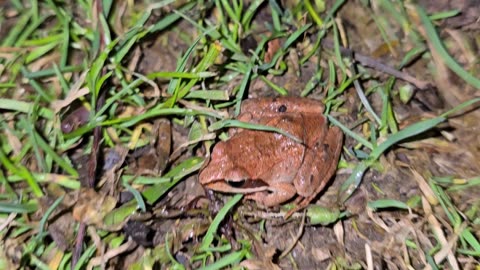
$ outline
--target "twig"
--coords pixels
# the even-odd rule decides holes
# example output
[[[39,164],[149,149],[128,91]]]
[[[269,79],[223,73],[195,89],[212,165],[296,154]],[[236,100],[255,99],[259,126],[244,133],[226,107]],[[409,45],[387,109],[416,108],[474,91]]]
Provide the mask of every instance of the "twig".
[[[363,65],[388,74],[412,84],[419,89],[425,89],[431,86],[430,82],[426,81],[420,80],[409,74],[405,72],[399,71],[392,67],[372,58],[353,51],[353,50],[344,47],[340,47],[340,53],[345,56],[351,56],[357,61]],[[321,44],[325,47],[331,49],[335,48],[332,42],[328,40],[322,40]]]
[[[89,188],[95,187],[95,183],[98,160],[98,154],[100,147],[102,126],[97,125],[93,131],[93,143],[91,152],[88,163],[88,173],[87,177],[86,182]],[[87,225],[83,221],[80,224],[75,243],[75,246],[72,258],[72,269],[74,268],[78,261],[82,253],[82,249]],[[105,33],[103,28],[98,18],[99,14],[103,14],[103,5],[101,0],[95,0],[94,5],[95,9],[94,14],[97,18],[95,21],[99,30],[100,40],[100,51],[103,51],[105,47]],[[97,113],[103,106],[105,101],[106,92],[101,89],[99,92],[99,96],[97,101],[95,109]],[[105,73],[105,67],[102,71],[102,75],[106,74]]]
[[[136,244],[130,237],[129,237],[127,242],[123,244],[116,248],[114,248],[108,251],[104,254],[100,256],[95,257],[91,259],[87,267],[88,270],[92,269],[96,266],[100,266],[109,260],[121,254],[130,250],[137,245]]]
[[[306,210],[304,210],[299,230],[298,230],[297,234],[292,242],[289,247],[286,248],[279,257],[279,258],[283,258],[284,257],[293,250],[293,249],[296,245],[300,239],[303,233],[305,226],[305,224]]]
[[[77,263],[80,258],[82,253],[83,241],[85,234],[86,228],[86,224],[83,222],[81,222],[78,229],[77,234],[77,236],[75,242],[75,247],[73,252],[72,261],[72,269],[74,269]]]

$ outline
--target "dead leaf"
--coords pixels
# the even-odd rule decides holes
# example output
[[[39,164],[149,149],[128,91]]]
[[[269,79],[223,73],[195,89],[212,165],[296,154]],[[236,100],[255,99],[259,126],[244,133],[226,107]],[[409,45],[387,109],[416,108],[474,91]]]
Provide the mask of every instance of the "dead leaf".
[[[81,88],[81,87],[85,80],[87,72],[83,72],[79,78],[76,82],[72,87],[65,98],[62,100],[57,100],[52,102],[51,108],[57,113],[63,108],[71,104],[72,102],[80,97],[87,95],[89,93],[89,89],[87,87]]]
[[[254,258],[243,261],[240,265],[241,266],[251,270],[260,270],[267,269],[278,270],[282,269],[276,264],[272,262],[274,254],[275,256],[276,251],[274,247],[270,246],[268,247],[264,247],[262,251],[262,255],[261,252],[256,252],[259,254],[258,258]]]
[[[276,38],[277,39],[270,40],[267,44],[268,48],[266,53],[265,54],[264,59],[265,63],[269,63],[272,61],[275,54],[281,47],[280,44],[280,39]]]
[[[79,195],[78,201],[73,210],[73,216],[76,221],[82,222],[88,225],[100,225],[104,218],[106,214],[113,210],[117,202],[117,201],[114,197],[98,193],[94,190],[90,188],[85,188],[80,190]]]

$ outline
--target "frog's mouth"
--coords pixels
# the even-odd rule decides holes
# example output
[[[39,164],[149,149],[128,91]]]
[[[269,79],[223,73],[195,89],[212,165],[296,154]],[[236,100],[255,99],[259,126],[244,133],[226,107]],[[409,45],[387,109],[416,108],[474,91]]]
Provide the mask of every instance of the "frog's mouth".
[[[243,194],[261,192],[270,190],[269,185],[263,181],[259,179],[252,180],[251,178],[246,180],[239,180],[241,181],[235,180],[236,181],[230,180],[222,180],[214,181],[206,186],[212,189],[223,192],[230,193],[245,193]]]

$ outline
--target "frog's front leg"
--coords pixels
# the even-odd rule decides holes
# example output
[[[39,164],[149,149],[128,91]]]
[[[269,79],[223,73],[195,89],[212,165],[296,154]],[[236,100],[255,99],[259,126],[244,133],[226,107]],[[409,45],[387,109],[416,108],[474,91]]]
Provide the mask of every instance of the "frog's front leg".
[[[259,192],[249,194],[245,197],[248,199],[254,200],[260,204],[265,205],[263,206],[270,207],[275,206],[283,203],[287,201],[296,195],[296,189],[292,184],[288,183],[274,183],[269,185],[269,191]]]

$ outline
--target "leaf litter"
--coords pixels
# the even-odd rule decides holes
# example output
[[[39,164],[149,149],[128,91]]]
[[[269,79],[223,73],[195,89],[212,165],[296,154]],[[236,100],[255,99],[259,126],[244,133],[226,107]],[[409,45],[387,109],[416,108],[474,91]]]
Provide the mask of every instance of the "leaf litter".
[[[50,1],[39,1],[33,10],[28,2],[13,1],[4,5],[0,52],[1,143],[0,268],[70,269],[74,250],[80,251],[74,263],[83,268],[139,269],[146,266],[165,268],[332,269],[337,268],[366,269],[472,269],[479,264],[480,154],[478,96],[478,25],[471,1],[446,2],[422,1],[416,4],[378,0],[366,1],[228,1],[122,2],[96,1],[55,5]],[[234,109],[241,99],[286,94],[324,100],[332,123],[342,126],[347,136],[336,177],[310,208],[286,221],[282,218],[289,205],[265,209],[254,203],[204,190],[197,181],[197,174],[216,139],[227,139],[226,128],[209,133],[209,128],[234,115]],[[82,241],[78,244],[79,222],[86,225]],[[99,125],[102,129],[95,142],[92,131]],[[92,164],[92,150],[98,156]],[[95,186],[88,185],[93,174]]]

